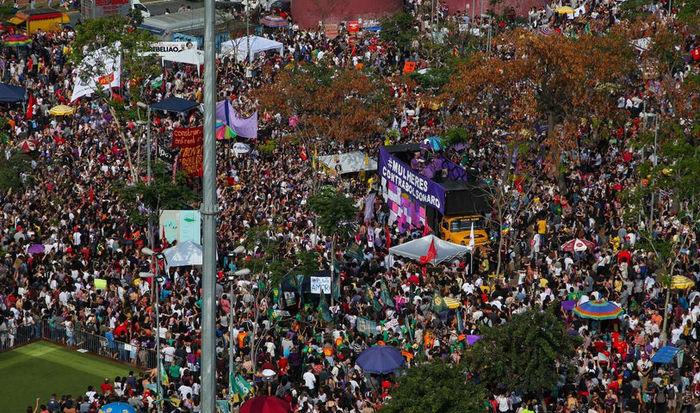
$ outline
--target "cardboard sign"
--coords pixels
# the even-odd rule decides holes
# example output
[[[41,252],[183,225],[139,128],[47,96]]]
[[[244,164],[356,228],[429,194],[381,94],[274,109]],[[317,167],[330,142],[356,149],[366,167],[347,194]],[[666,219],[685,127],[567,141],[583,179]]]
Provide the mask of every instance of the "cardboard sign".
[[[405,74],[409,74],[414,72],[416,69],[416,62],[412,61],[405,61],[403,69],[403,73]]]
[[[94,281],[94,286],[96,290],[103,290],[107,288],[107,280],[105,279],[95,278]]]
[[[179,158],[180,166],[183,170],[191,176],[201,177],[203,174],[203,128],[199,127],[193,128],[177,128],[173,131],[172,146],[175,148],[180,148]]]
[[[349,21],[347,26],[349,34],[350,33],[356,33],[360,31],[360,25],[358,21]]]
[[[324,30],[325,36],[329,39],[334,39],[338,36],[339,32],[338,25],[336,24],[330,23],[326,23],[324,26]]]
[[[331,277],[314,277],[313,275],[310,279],[310,292],[313,294],[321,294],[322,291],[325,294],[331,294]]]
[[[377,328],[377,323],[370,320],[362,317],[358,317],[356,321],[356,328],[358,332],[366,336],[373,336],[378,333]]]

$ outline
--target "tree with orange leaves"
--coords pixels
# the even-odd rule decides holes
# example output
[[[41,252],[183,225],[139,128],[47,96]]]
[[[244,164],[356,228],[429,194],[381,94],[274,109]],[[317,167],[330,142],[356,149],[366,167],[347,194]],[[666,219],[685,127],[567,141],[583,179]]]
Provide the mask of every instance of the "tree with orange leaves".
[[[357,69],[338,69],[320,65],[297,65],[278,74],[274,82],[259,89],[256,96],[263,110],[287,117],[297,116],[299,120],[296,130],[296,136],[304,140],[321,138],[336,141],[361,140],[386,130],[391,112],[391,103],[386,85],[369,74]]]
[[[509,140],[521,143],[530,139],[535,124],[546,122],[549,134],[541,146],[548,149],[549,165],[553,167],[559,164],[562,152],[576,148],[579,130],[582,124],[597,119],[609,119],[615,116],[616,109],[614,92],[625,86],[630,74],[635,70],[633,51],[624,36],[614,32],[604,36],[586,35],[576,39],[557,35],[543,36],[522,30],[516,30],[496,39],[495,55],[477,55],[469,62],[458,69],[453,79],[444,89],[443,99],[465,107],[479,107],[480,111],[471,111],[466,121],[484,129],[508,131]]]

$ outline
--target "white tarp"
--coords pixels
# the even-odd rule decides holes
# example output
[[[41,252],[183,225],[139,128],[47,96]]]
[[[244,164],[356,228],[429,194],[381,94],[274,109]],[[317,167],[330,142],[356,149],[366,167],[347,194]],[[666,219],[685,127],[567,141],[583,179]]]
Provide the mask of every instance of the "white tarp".
[[[425,256],[428,252],[431,242],[435,241],[435,247],[437,256],[429,262],[435,265],[454,258],[465,255],[469,251],[469,247],[457,244],[443,240],[431,234],[421,238],[407,242],[403,244],[389,248],[390,254],[396,255],[420,261],[420,257]]]
[[[185,241],[163,251],[166,261],[166,266],[169,267],[194,266],[201,266],[203,261],[202,246],[191,241]]]
[[[120,42],[115,42],[113,46],[106,46],[86,55],[78,67],[75,76],[74,87],[71,98],[72,102],[83,96],[89,96],[100,89],[108,89],[120,86],[121,74],[121,54],[119,51],[121,46]]]
[[[321,156],[318,158],[324,165],[340,174],[353,173],[363,171],[372,171],[377,170],[377,161],[369,157],[364,153],[360,151],[356,151],[340,154]]]
[[[167,61],[178,63],[188,64],[197,66],[198,75],[200,72],[200,68],[204,63],[204,51],[192,48],[193,49],[188,49],[175,53],[159,53],[164,64]]]
[[[644,52],[648,50],[651,46],[653,42],[651,38],[649,37],[642,37],[644,38],[639,38],[631,41],[631,44],[640,52]]]
[[[224,55],[235,54],[237,61],[241,62],[246,60],[248,56],[248,44],[250,47],[251,60],[258,53],[266,51],[276,51],[282,56],[284,52],[284,47],[282,43],[263,37],[251,35],[248,41],[246,36],[224,42],[221,45],[221,54]]]

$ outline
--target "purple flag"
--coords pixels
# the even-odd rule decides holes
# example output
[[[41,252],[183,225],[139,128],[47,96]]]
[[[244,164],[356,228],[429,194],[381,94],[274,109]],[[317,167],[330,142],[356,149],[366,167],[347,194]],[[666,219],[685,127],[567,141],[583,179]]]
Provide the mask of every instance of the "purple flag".
[[[376,197],[376,193],[372,192],[372,193],[368,194],[366,198],[365,197],[364,212],[364,222],[367,223],[371,221],[373,217],[374,213],[374,202]]]
[[[241,118],[230,104],[228,100],[224,100],[217,103],[216,108],[216,115],[217,119],[223,122],[232,128],[238,136],[251,139],[257,139],[258,123],[258,115],[257,111],[249,118]]]

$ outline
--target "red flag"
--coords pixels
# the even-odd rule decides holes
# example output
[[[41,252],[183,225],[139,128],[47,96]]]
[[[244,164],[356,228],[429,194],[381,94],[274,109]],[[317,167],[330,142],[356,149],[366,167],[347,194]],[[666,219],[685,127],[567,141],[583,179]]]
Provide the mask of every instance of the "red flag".
[[[300,150],[300,155],[299,153],[300,158],[302,161],[306,161],[308,158],[305,146],[302,146]]]
[[[425,223],[423,230],[423,232],[422,236],[426,236],[433,232],[432,231],[432,230],[428,224],[429,223]]]
[[[166,236],[165,232],[165,228],[163,225],[161,233],[161,248],[163,249],[168,247],[169,245]]]
[[[25,119],[27,120],[31,120],[33,116],[33,111],[36,100],[33,95],[29,95],[29,97],[25,115]]]
[[[166,92],[166,88],[167,78],[168,73],[167,69],[164,69],[163,76],[162,75],[161,93],[165,93]]]
[[[434,243],[434,239],[433,238],[430,245],[426,254],[426,255],[420,257],[420,263],[424,265],[430,262],[437,257],[437,255],[436,248]]]
[[[94,190],[91,186],[88,193],[88,196],[90,203],[93,203],[95,199],[95,195]]]
[[[387,249],[391,248],[392,243],[391,240],[391,234],[387,226],[385,226],[384,229],[385,230],[386,246]]]

